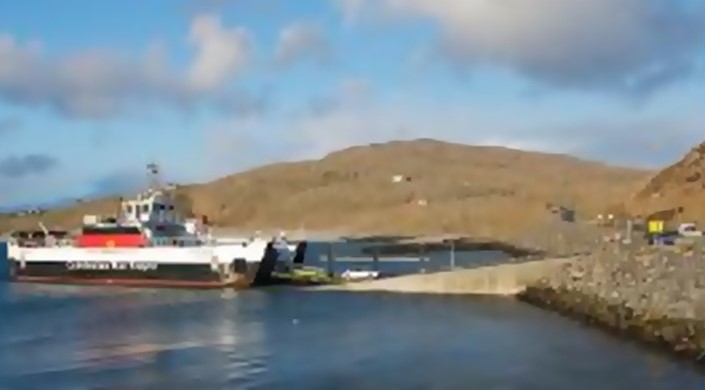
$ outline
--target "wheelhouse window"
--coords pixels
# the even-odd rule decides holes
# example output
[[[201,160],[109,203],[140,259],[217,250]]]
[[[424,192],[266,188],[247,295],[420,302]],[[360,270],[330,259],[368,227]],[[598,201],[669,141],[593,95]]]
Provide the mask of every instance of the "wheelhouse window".
[[[112,226],[108,227],[94,226],[84,226],[81,233],[89,235],[94,234],[98,235],[107,234],[141,234],[140,230],[136,227],[132,226]]]

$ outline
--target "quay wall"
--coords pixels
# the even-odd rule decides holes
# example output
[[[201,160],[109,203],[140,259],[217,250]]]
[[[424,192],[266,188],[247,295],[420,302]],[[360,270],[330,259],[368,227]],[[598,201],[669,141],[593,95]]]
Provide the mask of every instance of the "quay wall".
[[[705,365],[705,252],[702,248],[683,252],[659,249],[645,252],[641,249],[622,250],[614,247],[579,256],[496,265],[472,269],[460,269],[446,272],[414,275],[320,287],[326,290],[380,292],[485,295],[511,296],[538,307],[553,311],[587,324],[599,327],[615,334],[663,349],[677,356],[692,360],[699,365]]]
[[[514,296],[538,280],[554,273],[574,258],[556,258],[516,263],[508,263],[469,269],[460,269],[436,273],[408,275],[383,279],[317,287],[316,289],[354,291],[369,291],[411,293],[455,294],[472,294]]]

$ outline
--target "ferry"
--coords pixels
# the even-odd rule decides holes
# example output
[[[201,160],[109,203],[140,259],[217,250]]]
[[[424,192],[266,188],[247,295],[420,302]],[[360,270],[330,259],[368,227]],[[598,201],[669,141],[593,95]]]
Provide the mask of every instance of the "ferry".
[[[179,214],[171,190],[155,184],[158,167],[152,163],[148,167],[152,185],[132,199],[121,199],[118,212],[114,217],[106,218],[90,215],[84,216],[82,227],[74,234],[46,229],[40,222],[41,230],[33,234],[26,232],[15,232],[8,241],[7,255],[10,281],[38,283],[97,284],[156,287],[216,288],[230,287],[243,288],[277,283],[275,270],[303,264],[307,242],[289,243],[284,235],[267,239],[257,236],[218,241],[212,237],[207,219],[183,219]]]

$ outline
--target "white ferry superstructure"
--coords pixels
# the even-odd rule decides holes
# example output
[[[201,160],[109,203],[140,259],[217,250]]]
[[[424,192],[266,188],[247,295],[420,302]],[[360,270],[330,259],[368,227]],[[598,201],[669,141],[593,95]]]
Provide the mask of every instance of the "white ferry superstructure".
[[[8,241],[8,259],[10,280],[16,282],[124,285],[133,286],[214,288],[227,287],[241,288],[276,283],[271,274],[279,264],[303,264],[307,244],[305,240],[296,244],[289,244],[283,236],[267,239],[259,237],[241,238],[220,243],[211,237],[206,221],[182,220],[177,212],[175,203],[166,190],[151,185],[147,190],[130,199],[122,200],[117,217],[102,221],[95,216],[85,216],[79,233],[74,237],[59,233],[53,234],[45,229],[41,239],[33,241],[16,234]],[[158,168],[150,163],[150,175],[158,175]]]

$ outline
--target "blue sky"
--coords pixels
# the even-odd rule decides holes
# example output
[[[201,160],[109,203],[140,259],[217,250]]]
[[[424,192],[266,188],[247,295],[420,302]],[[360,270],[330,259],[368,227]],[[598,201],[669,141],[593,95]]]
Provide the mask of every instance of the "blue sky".
[[[182,182],[204,181],[266,163],[321,157],[331,151],[355,144],[427,137],[471,144],[494,144],[540,151],[561,152],[623,165],[658,167],[675,161],[692,146],[705,140],[705,121],[702,104],[705,99],[705,0],[308,0],[152,0],[148,2],[113,0],[6,0],[0,3],[0,154],[0,207],[114,192],[132,188],[142,179],[143,165],[152,160],[162,165],[168,178]]]

